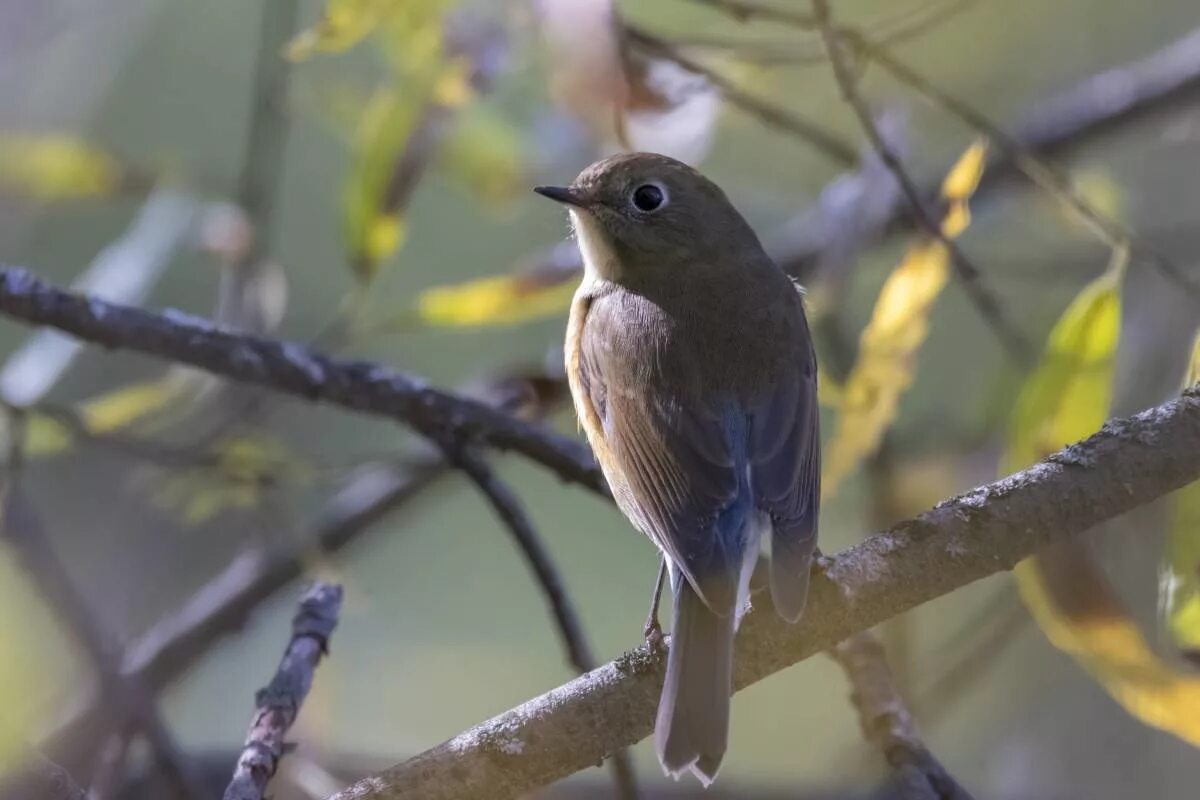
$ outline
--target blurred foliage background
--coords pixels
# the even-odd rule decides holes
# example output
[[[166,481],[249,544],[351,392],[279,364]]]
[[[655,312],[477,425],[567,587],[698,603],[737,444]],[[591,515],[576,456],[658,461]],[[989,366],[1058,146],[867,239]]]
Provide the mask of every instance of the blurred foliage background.
[[[1162,401],[1185,380],[1198,317],[1194,297],[1127,242],[1101,239],[1067,205],[1007,171],[977,190],[968,220],[952,216],[972,193],[986,145],[976,131],[875,67],[865,68],[859,88],[921,186],[943,187],[944,229],[965,249],[1041,364],[1011,359],[953,277],[945,254],[903,224],[903,204],[835,84],[817,34],[692,0],[611,5],[595,0],[496,3],[343,1],[286,3],[46,0],[0,4],[0,260],[104,296],[212,317],[231,327],[303,340],[506,401],[572,431],[559,380],[562,332],[577,263],[563,214],[528,191],[535,183],[567,183],[586,163],[623,147],[668,151],[697,165],[722,185],[777,256],[816,243],[795,270],[808,280],[826,374],[824,432],[843,480],[828,488],[820,542],[826,553],[1091,432],[1107,417]],[[130,355],[101,353],[5,322],[0,392],[9,406],[35,406],[23,424],[21,490],[114,646],[127,647],[244,552],[302,551],[308,575],[333,575],[348,588],[343,620],[300,719],[277,797],[325,796],[345,771],[398,761],[572,677],[538,588],[490,510],[457,476],[448,476],[334,554],[307,546],[331,496],[366,491],[423,450],[402,428],[266,395]],[[1009,574],[983,581],[883,626],[892,665],[933,751],[978,798],[1191,798],[1200,779],[1200,695],[1195,491],[1109,524],[1084,551],[1050,554],[1019,569],[1023,595],[1052,641],[1033,624]],[[1192,0],[909,3],[838,0],[836,18],[869,34],[911,26],[887,51],[1021,139],[1053,129],[1055,100],[1084,80],[1182,42],[1175,58],[1200,62],[1200,16]],[[1088,202],[1195,279],[1200,248],[1200,65],[1185,83],[1138,115],[1117,112],[1144,89],[1122,71],[1095,82],[1091,102],[1116,120],[1067,137],[1048,152]],[[813,658],[738,695],[722,785],[789,796],[867,796],[883,775],[879,755],[862,740],[836,664]],[[512,458],[499,463],[551,546],[599,658],[637,645],[657,555],[612,507]],[[0,556],[0,753],[41,736],[95,687],[89,660],[38,594],[19,557]],[[163,692],[165,718],[185,752],[220,762],[240,745],[254,692],[274,667],[300,584],[292,582],[193,663]],[[848,162],[755,113],[663,54],[662,42],[773,108],[811,120],[849,153]],[[634,750],[642,786],[664,785],[650,747]],[[578,791],[607,784],[596,768],[569,779]],[[1063,613],[1071,592],[1089,597],[1084,613]],[[857,363],[836,364],[863,332]],[[147,769],[148,753],[134,749],[131,765]]]

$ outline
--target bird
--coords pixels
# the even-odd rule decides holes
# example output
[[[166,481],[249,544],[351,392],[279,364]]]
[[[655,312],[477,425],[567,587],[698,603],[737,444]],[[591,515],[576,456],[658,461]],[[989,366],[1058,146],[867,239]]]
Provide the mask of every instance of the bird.
[[[564,345],[567,376],[578,419],[621,511],[662,552],[674,598],[666,671],[655,722],[655,750],[666,775],[676,778],[691,772],[707,787],[716,777],[727,749],[735,633],[749,605],[749,583],[764,546],[770,551],[769,592],[776,614],[792,623],[804,612],[816,539],[820,491],[820,448],[816,358],[799,287],[768,256],[752,228],[716,184],[683,162],[655,153],[624,153],[591,164],[569,186],[537,186],[534,191],[567,207],[585,269],[572,302]]]

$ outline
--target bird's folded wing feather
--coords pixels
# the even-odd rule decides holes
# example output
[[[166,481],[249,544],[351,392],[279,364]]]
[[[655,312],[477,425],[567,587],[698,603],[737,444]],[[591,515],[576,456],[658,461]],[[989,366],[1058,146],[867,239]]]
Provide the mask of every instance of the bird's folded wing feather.
[[[685,376],[700,366],[665,362],[689,357],[683,353],[657,350],[652,330],[630,332],[628,315],[619,314],[614,297],[601,297],[592,301],[578,338],[577,384],[585,406],[581,415],[593,446],[606,471],[619,505],[639,529],[656,543],[713,610],[721,615],[732,612],[736,599],[741,550],[717,534],[718,519],[739,500],[739,482],[724,409],[711,407]]]

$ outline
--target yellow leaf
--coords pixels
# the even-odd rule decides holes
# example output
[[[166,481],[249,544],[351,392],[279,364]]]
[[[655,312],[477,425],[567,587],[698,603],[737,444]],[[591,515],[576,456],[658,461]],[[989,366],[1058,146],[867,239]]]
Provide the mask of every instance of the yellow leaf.
[[[884,433],[896,415],[900,397],[913,381],[915,354],[928,334],[928,316],[948,277],[949,262],[947,250],[940,242],[926,242],[913,247],[887,280],[877,300],[872,318],[861,335],[857,360],[841,391],[837,426],[828,447],[822,480],[823,496],[832,497],[844,479],[869,455],[877,449]]]
[[[1065,311],[1051,332],[1039,365],[1025,383],[1016,401],[1003,468],[1007,473],[1019,470],[1068,444],[1084,438],[1098,430],[1108,415],[1114,364],[1120,328],[1121,306],[1119,288],[1128,254],[1117,251],[1108,270],[1082,290]]]
[[[314,479],[314,470],[279,442],[269,438],[245,436],[221,442],[210,454],[215,457],[216,465],[204,464],[186,469],[174,469],[166,473],[151,475],[150,495],[160,507],[177,512],[187,525],[199,525],[225,512],[255,508],[262,503],[271,487],[284,481],[304,485]]]
[[[184,387],[177,374],[169,373],[161,379],[128,385],[100,395],[80,403],[73,411],[79,423],[90,434],[100,436],[117,432],[168,408],[179,396]],[[25,437],[25,454],[31,458],[44,458],[59,454],[71,446],[74,433],[67,424],[51,415],[34,408],[26,421]]]
[[[1194,483],[1174,492],[1162,570],[1160,577],[1160,605],[1171,641],[1182,652],[1200,664],[1200,483]],[[1190,386],[1200,380],[1200,332],[1195,338],[1188,370],[1183,385]]]
[[[112,156],[79,139],[57,134],[35,135],[0,134],[0,186],[45,201],[105,196],[114,192],[121,186],[122,168]]]
[[[343,193],[343,225],[350,261],[360,281],[367,282],[376,276],[382,263],[393,255],[403,245],[405,229],[400,208],[390,195],[394,195],[393,176],[421,113],[422,100],[392,89],[384,89],[375,94],[362,116],[356,136],[352,164]]]
[[[575,290],[574,282],[558,282],[548,285],[543,282],[523,276],[492,276],[460,284],[426,289],[418,298],[417,316],[425,323],[436,326],[467,327],[516,324],[534,319],[563,313],[569,306]]]
[[[450,109],[457,109],[466,106],[475,96],[475,91],[470,82],[472,66],[471,59],[464,57],[459,57],[448,62],[445,68],[437,78],[433,86],[432,98],[435,103]]]
[[[987,143],[985,139],[980,139],[971,145],[950,171],[943,183],[942,196],[947,203],[947,208],[941,226],[943,235],[949,238],[955,238],[969,227],[971,217],[968,202],[980,182],[987,159]]]
[[[1128,615],[1121,612],[1072,616],[1058,607],[1035,558],[1022,561],[1015,570],[1021,595],[1042,631],[1054,646],[1070,655],[1086,670],[1132,715],[1147,724],[1172,733],[1193,745],[1200,747],[1200,677],[1177,671],[1167,664],[1149,647],[1136,622]]]
[[[304,60],[319,52],[334,53],[346,50],[358,43],[375,30],[399,7],[404,6],[404,0],[328,0],[320,20],[313,26],[299,33],[287,46],[286,55],[291,60]]]
[[[943,199],[960,202],[969,200],[977,188],[982,177],[986,164],[988,148],[986,139],[979,139],[966,150],[949,172],[943,182],[941,189]]]
[[[949,276],[950,260],[948,250],[940,241],[922,240],[911,246],[900,265],[891,273],[880,291],[870,321],[861,334],[857,359],[843,386],[835,394],[839,411],[837,426],[826,451],[822,480],[822,497],[833,497],[845,478],[876,450],[896,416],[901,396],[913,383],[916,353],[928,335],[928,317]],[[971,145],[951,168],[941,188],[948,209],[942,223],[944,235],[951,239],[964,231],[970,220],[967,204],[982,175],[987,155],[986,141],[980,140]]]
[[[1180,673],[1162,661],[1145,640],[1137,624],[1120,605],[1086,558],[1086,550],[1067,549],[1070,560],[1059,566],[1054,585],[1047,584],[1045,554],[1024,560],[1014,570],[1021,596],[1045,635],[1056,647],[1072,656],[1133,716],[1200,746],[1200,677]],[[1084,288],[1068,307],[1050,334],[1041,363],[1027,380],[1016,403],[1003,470],[1016,471],[1099,429],[1109,414],[1114,365],[1120,330],[1120,283],[1128,253],[1118,249],[1107,272]],[[1101,596],[1101,611],[1089,614],[1061,603],[1056,593],[1079,592],[1078,586],[1065,586],[1068,581],[1088,587],[1082,591]]]

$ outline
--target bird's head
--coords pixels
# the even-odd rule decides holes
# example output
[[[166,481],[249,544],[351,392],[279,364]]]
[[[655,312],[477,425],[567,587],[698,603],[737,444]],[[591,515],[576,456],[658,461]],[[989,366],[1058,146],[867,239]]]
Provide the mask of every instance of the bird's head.
[[[569,187],[539,186],[534,191],[568,206],[587,269],[598,277],[621,283],[639,282],[661,276],[674,280],[689,276],[673,274],[680,269],[703,269],[738,263],[737,254],[749,246],[757,253],[762,250],[752,230],[718,186],[691,167],[661,154],[636,153],[613,156],[584,169]]]

